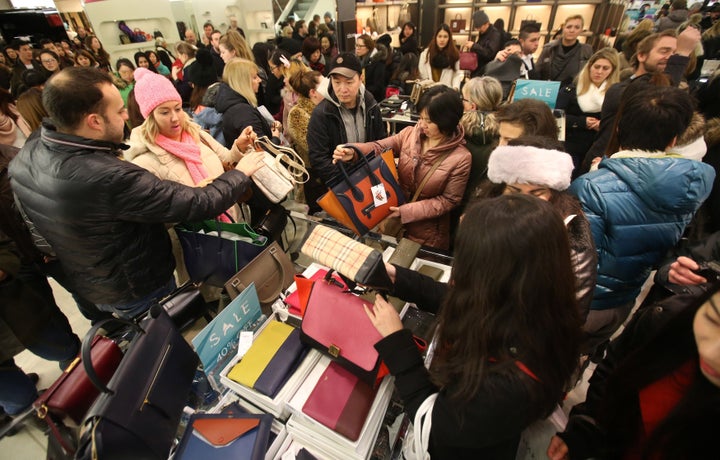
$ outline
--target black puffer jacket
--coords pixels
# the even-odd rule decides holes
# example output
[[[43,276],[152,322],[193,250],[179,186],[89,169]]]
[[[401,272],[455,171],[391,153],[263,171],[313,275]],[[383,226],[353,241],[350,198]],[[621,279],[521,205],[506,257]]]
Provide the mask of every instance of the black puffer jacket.
[[[265,136],[272,138],[272,132],[270,124],[263,118],[258,109],[250,104],[247,99],[235,91],[225,83],[221,83],[217,93],[215,105],[215,109],[223,115],[222,121],[223,133],[227,148],[231,148],[234,142],[245,127],[252,126],[254,131],[258,136]]]
[[[235,203],[249,186],[250,180],[239,171],[229,171],[216,178],[209,186],[198,188],[188,187],[176,182],[161,180],[148,171],[129,162],[121,161],[117,156],[120,145],[59,133],[51,125],[43,125],[40,139],[28,142],[9,165],[13,190],[24,211],[37,230],[52,246],[66,273],[76,284],[77,291],[94,303],[112,304],[132,301],[148,294],[170,280],[175,265],[170,242],[164,223],[207,219],[218,215]]]

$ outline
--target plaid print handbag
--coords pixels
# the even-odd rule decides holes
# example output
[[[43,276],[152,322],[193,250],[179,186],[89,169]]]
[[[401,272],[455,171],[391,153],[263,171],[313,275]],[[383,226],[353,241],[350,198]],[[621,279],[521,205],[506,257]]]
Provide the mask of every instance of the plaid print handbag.
[[[301,252],[325,266],[332,268],[351,281],[381,291],[389,291],[393,286],[385,268],[382,255],[379,251],[352,239],[333,229],[320,225],[316,225],[301,247]]]

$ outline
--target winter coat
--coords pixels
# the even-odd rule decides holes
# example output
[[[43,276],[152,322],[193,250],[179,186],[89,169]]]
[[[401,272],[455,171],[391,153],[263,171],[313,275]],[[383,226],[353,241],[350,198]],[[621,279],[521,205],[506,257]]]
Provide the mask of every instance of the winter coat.
[[[470,137],[466,135],[466,148],[470,151],[472,159],[471,164],[472,164],[467,183],[466,190],[462,201],[463,207],[472,200],[474,194],[477,188],[487,177],[487,166],[490,155],[497,145],[497,136],[487,132],[485,135],[480,134]]]
[[[720,177],[717,173],[720,168],[720,118],[714,118],[707,121],[704,138],[707,146],[707,153],[703,159],[704,162],[714,168],[716,174],[711,194],[701,208],[704,219],[703,226],[704,233],[712,233],[720,231]]]
[[[385,98],[386,82],[386,62],[388,55],[388,51],[386,47],[382,46],[377,46],[367,65],[363,70],[363,82],[367,90],[372,94],[376,101],[381,101]]]
[[[272,139],[272,131],[269,122],[265,120],[256,107],[253,107],[246,98],[236,92],[225,83],[221,83],[218,91],[215,105],[215,109],[223,115],[222,124],[223,134],[226,142],[225,146],[230,148],[245,127],[252,126],[254,131],[258,137],[265,136]]]
[[[486,64],[494,60],[497,53],[503,46],[501,33],[492,25],[490,25],[484,34],[480,35],[476,43],[471,46],[470,51],[475,52],[478,56],[478,67],[472,72],[471,77],[482,76],[484,73]]]
[[[404,412],[412,419],[425,398],[434,393],[438,393],[431,416],[432,420],[429,451],[433,460],[515,459],[522,431],[531,424],[544,416],[546,403],[533,396],[532,386],[540,384],[523,372],[488,372],[474,396],[465,402],[459,402],[450,397],[458,382],[452,382],[445,388],[439,388],[433,384],[410,331],[405,328],[378,341],[375,347],[395,379],[395,386],[404,404]],[[416,302],[419,308],[435,313],[443,301],[446,286],[416,272],[398,267],[393,294],[404,300]],[[531,368],[533,363],[525,363]]]
[[[319,179],[325,184],[333,179],[340,171],[338,167],[332,163],[332,154],[336,146],[348,142],[345,125],[340,114],[340,106],[330,84],[328,88],[329,93],[326,99],[316,106],[312,113],[308,127],[307,139],[313,179]],[[359,102],[361,106],[357,110],[364,110],[365,141],[374,141],[386,137],[386,129],[377,103],[373,96],[361,86],[360,93],[362,98]]]
[[[466,186],[471,166],[471,156],[465,145],[464,130],[460,124],[455,132],[443,143],[426,151],[422,151],[422,142],[425,138],[420,127],[416,125],[404,129],[398,134],[376,142],[357,145],[364,152],[374,149],[377,153],[389,149],[399,154],[398,166],[399,182],[406,199],[411,200],[423,179],[438,159],[449,153],[427,182],[417,200],[400,206],[400,217],[406,231],[406,237],[423,245],[441,249],[448,249],[450,242],[450,211],[460,205]]]
[[[452,68],[443,68],[438,82],[454,89],[459,90],[464,76],[464,71],[461,71],[459,67],[459,60],[457,60]],[[428,59],[429,49],[425,49],[421,54],[419,60],[419,73],[421,79],[433,79],[432,72],[432,67]]]
[[[169,281],[173,275],[174,264],[169,237],[164,222],[195,221],[212,218],[232,206],[249,187],[250,181],[243,173],[235,170],[226,172],[204,187],[188,187],[176,182],[161,180],[143,168],[118,158],[120,145],[57,132],[53,126],[44,124],[40,138],[29,141],[10,164],[11,183],[16,196],[29,220],[52,247],[64,270],[82,296],[95,303],[108,304],[123,303],[142,298]]]
[[[587,113],[583,112],[578,103],[577,88],[576,84],[569,84],[561,88],[557,99],[556,108],[564,110],[566,118],[565,123],[565,151],[572,156],[575,167],[573,173],[573,177],[577,177],[579,174],[580,167],[588,151],[592,145],[598,132],[587,128],[587,117],[593,117],[597,119],[601,119],[601,112],[591,113]]]
[[[671,29],[675,29],[680,26],[683,22],[687,21],[689,11],[686,9],[677,9],[669,12],[668,15],[661,18],[656,22],[656,26],[657,32],[661,32],[665,30]]]
[[[565,83],[569,83],[576,77],[593,54],[593,49],[590,45],[577,42],[575,46],[566,54],[563,48],[561,40],[554,40],[544,46],[536,67],[537,77],[542,80],[548,80],[559,81]]]
[[[417,38],[415,34],[410,36],[403,39],[401,36],[400,41],[401,45],[399,50],[403,54],[409,53],[418,54],[419,47]]]
[[[572,183],[569,192],[578,197],[590,224],[598,254],[598,278],[591,309],[600,310],[617,307],[633,301],[650,272],[670,248],[678,242],[686,226],[710,192],[715,173],[711,167],[697,161],[671,157],[662,152],[622,151],[601,162],[598,170],[581,176]]]
[[[149,142],[142,134],[141,127],[136,127],[131,133],[129,144],[130,148],[123,153],[123,158],[151,172],[160,179],[174,181],[190,187],[196,187],[184,161],[176,156],[157,145]],[[223,163],[237,163],[243,155],[234,143],[231,150],[227,149],[212,138],[210,134],[200,130],[201,139],[199,143],[201,158],[203,165],[208,173],[208,178],[213,179],[224,173]],[[235,221],[239,221],[239,213],[236,205],[227,210]]]
[[[305,162],[306,164],[310,164],[308,144],[308,127],[312,113],[316,106],[310,99],[300,96],[296,105],[291,110],[288,116],[288,129],[293,140],[293,145],[296,151]]]

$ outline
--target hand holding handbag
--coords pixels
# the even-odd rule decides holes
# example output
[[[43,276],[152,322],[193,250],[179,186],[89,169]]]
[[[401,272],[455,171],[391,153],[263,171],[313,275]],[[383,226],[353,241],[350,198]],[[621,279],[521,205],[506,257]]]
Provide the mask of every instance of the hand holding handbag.
[[[294,189],[294,185],[304,183],[309,180],[309,174],[301,157],[292,148],[275,145],[265,135],[255,140],[256,150],[261,150],[265,152],[263,159],[263,166],[250,177],[272,203],[279,203]]]
[[[391,216],[382,221],[378,226],[381,233],[386,235],[395,237],[398,242],[403,238],[405,232],[400,216]],[[423,177],[410,202],[416,202],[422,192],[422,191],[434,172],[438,169],[443,160],[448,157],[449,153],[438,158],[433,164],[431,168]]]
[[[89,379],[102,392],[88,412],[82,427],[77,459],[100,458],[104,460],[127,459],[167,459],[199,361],[197,355],[177,330],[168,315],[158,304],[150,308],[150,314],[139,324],[127,320],[111,319],[100,321],[93,326],[84,338],[82,349],[83,364]],[[134,328],[136,334],[118,368],[106,386],[95,374],[90,355],[90,345],[98,329],[113,321],[120,322]]]
[[[301,247],[301,252],[322,264],[333,269],[354,282],[381,291],[388,291],[392,289],[392,283],[385,268],[382,255],[379,251],[352,239],[333,229],[320,225],[316,225]]]
[[[341,162],[337,162],[341,173],[336,182],[328,184],[330,190],[316,202],[329,214],[358,235],[364,235],[392,212],[388,208],[398,206],[404,203],[405,199],[397,179],[397,173],[392,152],[387,151],[369,160],[356,146],[346,145],[358,154],[359,160],[354,167],[347,167]]]
[[[373,387],[377,382],[378,378],[387,373],[374,346],[382,338],[362,306],[368,306],[368,302],[343,289],[332,277],[332,270],[324,278],[313,283],[307,302],[301,326],[301,341],[330,356],[342,366]]]

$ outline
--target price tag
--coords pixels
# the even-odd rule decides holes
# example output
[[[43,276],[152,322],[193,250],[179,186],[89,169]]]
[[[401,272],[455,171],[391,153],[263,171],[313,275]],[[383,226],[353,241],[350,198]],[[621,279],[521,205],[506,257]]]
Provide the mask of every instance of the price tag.
[[[387,194],[384,186],[382,183],[371,187],[371,194],[372,192],[375,207],[378,207],[387,203]]]
[[[253,341],[253,331],[241,331],[239,336],[238,351],[238,357],[241,358],[245,355],[252,345]]]

